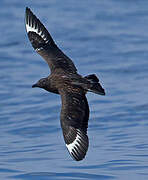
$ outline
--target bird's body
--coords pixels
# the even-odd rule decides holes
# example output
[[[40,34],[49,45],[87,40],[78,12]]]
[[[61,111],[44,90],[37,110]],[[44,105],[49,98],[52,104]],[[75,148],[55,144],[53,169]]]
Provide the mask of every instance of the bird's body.
[[[64,54],[57,46],[54,42],[50,34],[49,33],[37,17],[33,14],[29,8],[26,8],[26,28],[29,39],[37,53],[41,55],[45,59],[49,66],[51,73],[48,77],[40,79],[37,83],[31,87],[39,87],[53,93],[60,94],[62,102],[61,117],[60,116],[61,121],[61,125],[63,132],[64,139],[69,152],[73,158],[78,161],[84,158],[88,149],[89,142],[88,140],[87,131],[89,115],[89,108],[87,100],[85,94],[89,91],[93,92],[98,94],[105,95],[104,89],[102,87],[99,82],[99,79],[94,74],[83,77],[77,73],[77,69],[71,59]]]

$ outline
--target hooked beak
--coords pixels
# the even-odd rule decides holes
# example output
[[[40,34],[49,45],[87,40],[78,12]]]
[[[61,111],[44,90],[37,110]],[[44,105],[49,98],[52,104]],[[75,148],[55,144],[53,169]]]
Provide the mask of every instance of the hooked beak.
[[[102,87],[102,90],[98,93],[101,95],[105,95],[105,91]]]
[[[36,84],[34,84],[33,83],[32,88],[38,87],[38,86],[37,82]]]
[[[97,90],[97,92],[96,93],[100,95],[105,95],[105,91],[102,87],[100,83],[98,83]]]
[[[100,85],[98,89],[99,89],[99,90],[98,94],[103,95],[105,95],[105,91],[100,84],[99,82],[99,86]]]

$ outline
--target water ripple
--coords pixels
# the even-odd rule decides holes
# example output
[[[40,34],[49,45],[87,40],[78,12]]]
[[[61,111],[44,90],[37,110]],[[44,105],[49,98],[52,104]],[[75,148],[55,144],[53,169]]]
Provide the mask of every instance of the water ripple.
[[[32,173],[24,174],[16,176],[12,176],[9,178],[22,179],[31,179],[33,180],[38,179],[43,180],[47,179],[51,179],[51,178],[56,180],[57,179],[74,179],[72,180],[77,179],[100,179],[104,180],[109,179],[114,179],[114,176],[99,175],[95,174],[83,173],[72,173],[74,172],[66,173],[55,173],[51,172],[53,173],[45,172],[40,172],[36,173]]]
[[[1,135],[0,142],[0,179],[111,179],[147,179],[148,145],[147,141],[148,115],[148,104],[147,100],[148,84],[148,64],[147,60],[148,54],[148,27],[146,23],[148,19],[148,1],[143,2],[136,0],[134,2],[126,0],[122,1],[107,0],[101,1],[96,0],[92,1],[87,0],[76,3],[76,1],[60,1],[56,0],[52,1],[40,0],[33,1],[28,2],[16,0],[11,1],[7,0],[2,0],[0,8],[1,34],[0,49],[0,128]],[[60,121],[61,101],[60,96],[49,93],[39,89],[31,89],[32,84],[42,77],[46,77],[49,73],[49,69],[47,65],[40,56],[36,54],[29,42],[25,30],[24,21],[25,6],[29,6],[50,31],[57,45],[73,60],[79,71],[83,75],[95,73],[99,78],[100,82],[106,91],[105,97],[90,93],[86,94],[90,108],[90,117],[88,130],[88,134],[90,142],[89,149],[86,158],[80,162],[74,162],[69,155],[65,146],[60,125]]]

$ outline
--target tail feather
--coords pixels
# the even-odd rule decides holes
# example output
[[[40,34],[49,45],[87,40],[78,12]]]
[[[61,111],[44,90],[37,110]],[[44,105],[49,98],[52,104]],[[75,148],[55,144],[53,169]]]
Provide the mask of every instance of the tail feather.
[[[98,77],[94,74],[89,75],[84,77],[90,82],[89,88],[87,89],[88,91],[96,93],[96,94],[105,95],[105,90],[104,90],[99,82],[99,81]]]

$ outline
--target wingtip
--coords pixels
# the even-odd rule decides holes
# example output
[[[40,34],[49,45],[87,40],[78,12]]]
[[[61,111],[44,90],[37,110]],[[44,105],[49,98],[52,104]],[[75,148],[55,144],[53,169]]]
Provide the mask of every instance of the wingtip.
[[[26,23],[27,26],[28,22],[30,27],[30,22],[29,24],[30,19],[34,18],[32,17],[35,16],[29,7],[26,7],[25,14],[26,20],[25,24]]]
[[[31,12],[30,8],[26,7],[25,14],[25,22],[26,30],[27,32],[27,27],[29,16],[29,12]]]
[[[26,11],[30,10],[28,9],[30,8],[26,7]]]
[[[31,10],[29,7],[26,7],[25,12],[26,17],[28,13],[32,11]]]
[[[77,135],[74,141],[70,144],[66,144],[66,146],[72,158],[76,161],[80,161],[84,159],[86,155],[88,149],[89,143],[88,137],[86,133],[85,135],[81,130],[77,129],[76,129],[77,131]]]
[[[25,24],[27,33],[30,40],[32,44],[35,49],[40,49],[42,45],[46,45],[50,43],[50,44],[54,44],[54,42],[52,38],[47,30],[41,22],[31,10],[29,7],[26,7],[25,18]]]
[[[30,12],[28,11],[32,12],[30,8],[28,7],[26,7],[26,12]]]

